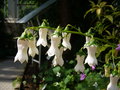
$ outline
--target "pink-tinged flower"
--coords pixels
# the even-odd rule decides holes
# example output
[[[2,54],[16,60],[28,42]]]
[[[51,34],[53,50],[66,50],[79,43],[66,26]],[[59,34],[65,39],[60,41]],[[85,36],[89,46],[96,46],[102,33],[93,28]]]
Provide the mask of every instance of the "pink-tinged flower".
[[[94,70],[95,70],[96,67],[95,66],[91,66],[91,69]]]
[[[80,75],[80,80],[84,80],[86,77],[87,76],[83,73],[81,74]]]
[[[119,46],[115,49],[118,51],[120,50],[120,44],[116,45]]]
[[[88,63],[88,65],[92,67],[92,66],[96,66],[98,63],[95,55],[97,47],[93,45],[92,45],[88,47],[85,48],[87,48],[87,52],[88,54],[85,60],[85,64]]]
[[[28,47],[28,41],[26,40],[22,40],[18,39],[17,41],[17,45],[18,51],[14,59],[14,62],[18,61],[17,60],[21,62],[22,63],[25,61],[29,62],[28,61],[28,57],[27,53]]]
[[[64,50],[68,49],[71,50],[71,46],[70,41],[71,34],[69,33],[70,34],[64,33],[62,33],[63,38],[62,45],[66,48]]]
[[[39,31],[39,38],[37,42],[37,46],[42,45],[45,47],[47,46],[47,35],[48,29],[44,28],[40,28]]]
[[[58,50],[60,51],[59,55],[55,55],[55,56],[52,62],[53,63],[53,67],[54,66],[58,65],[63,66],[64,62],[63,57],[62,59],[63,49],[62,47]]]
[[[75,69],[76,72],[81,71],[79,72],[84,72],[85,67],[84,66],[83,61],[84,63],[84,56],[77,55],[76,59],[77,61],[77,63],[74,69]]]
[[[36,39],[34,38],[35,39],[31,40],[28,41],[29,51],[28,50],[29,55],[33,57],[37,54],[38,54],[38,50],[36,46]]]
[[[120,88],[118,88],[117,83],[119,79],[119,76],[116,76],[110,75],[110,82],[107,87],[107,90],[120,90]]]
[[[55,55],[56,57],[58,55],[59,57],[60,53],[59,48],[58,48],[61,41],[61,37],[55,34],[56,35],[51,36],[51,45],[48,51],[47,52],[48,56],[50,56],[50,57]]]

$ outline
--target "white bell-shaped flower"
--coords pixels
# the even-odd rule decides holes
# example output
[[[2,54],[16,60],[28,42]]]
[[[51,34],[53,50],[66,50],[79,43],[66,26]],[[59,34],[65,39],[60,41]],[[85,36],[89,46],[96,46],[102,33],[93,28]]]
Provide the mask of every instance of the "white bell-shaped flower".
[[[118,88],[117,83],[119,79],[119,77],[117,76],[110,75],[110,82],[107,87],[107,90],[120,90],[120,88]]]
[[[92,67],[92,66],[96,66],[98,63],[95,55],[97,47],[94,45],[90,45],[92,46],[85,47],[87,48],[87,52],[88,54],[85,60],[85,64],[88,63],[88,65]]]
[[[51,35],[51,45],[48,51],[47,52],[48,56],[51,56],[49,57],[56,55],[56,56],[59,55],[60,52],[58,47],[61,41],[61,37],[57,35],[53,35],[52,37]]]
[[[67,34],[68,33],[62,33],[63,39],[62,45],[66,48],[64,50],[68,49],[71,50],[71,46],[70,41],[71,33]]]
[[[63,66],[64,62],[63,57],[62,59],[63,50],[65,49],[61,48],[58,50],[60,51],[59,55],[55,55],[55,56],[52,62],[53,63],[53,67],[54,66],[58,65]]]
[[[18,39],[17,41],[17,45],[18,51],[14,59],[14,62],[18,61],[17,60],[21,62],[22,63],[25,61],[29,62],[28,61],[28,57],[27,53],[28,47],[28,41],[26,40],[22,40]]]
[[[84,61],[85,56],[83,56],[77,55],[76,57],[77,63],[74,69],[75,69],[76,72],[81,71],[79,72],[84,72],[85,68],[83,63]]]
[[[45,47],[47,46],[47,35],[48,29],[44,28],[40,28],[39,31],[39,38],[37,42],[37,46],[42,45]]]
[[[34,38],[35,39],[31,40],[28,41],[29,51],[28,50],[29,55],[33,57],[37,54],[38,54],[38,50],[36,46],[36,39]]]

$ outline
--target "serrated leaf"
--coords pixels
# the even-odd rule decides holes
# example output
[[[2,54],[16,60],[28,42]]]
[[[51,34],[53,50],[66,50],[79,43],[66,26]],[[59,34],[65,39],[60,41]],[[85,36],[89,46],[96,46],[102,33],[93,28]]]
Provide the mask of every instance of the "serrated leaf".
[[[95,5],[95,3],[94,2],[90,0],[91,1],[89,1],[91,6],[94,7]]]
[[[106,31],[106,32],[110,37],[111,33],[107,30]]]
[[[64,80],[64,81],[65,84],[69,83],[69,82],[74,80],[74,79],[73,75],[67,75],[67,76]]]
[[[100,7],[103,7],[108,3],[104,1],[100,3]]]
[[[115,10],[115,8],[111,5],[106,5],[104,6],[109,7],[113,10]]]
[[[112,24],[113,22],[113,17],[110,15],[106,15],[105,18],[107,18]]]
[[[92,8],[87,11],[86,12],[84,15],[84,19],[86,17],[88,13],[96,11],[96,8]]]
[[[106,44],[104,45],[100,47],[99,46],[97,51],[98,51],[96,54],[97,57],[104,51],[109,47],[112,47],[110,45]]]
[[[111,58],[112,54],[112,50],[108,50],[110,51],[105,55],[105,62],[108,63]]]

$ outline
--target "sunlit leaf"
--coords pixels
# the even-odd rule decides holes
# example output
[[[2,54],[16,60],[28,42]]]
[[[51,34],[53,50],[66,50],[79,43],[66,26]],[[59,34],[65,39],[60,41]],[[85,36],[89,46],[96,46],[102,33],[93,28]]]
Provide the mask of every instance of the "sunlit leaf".
[[[105,18],[107,18],[112,24],[113,22],[113,17],[110,15],[106,15]]]
[[[108,50],[110,51],[105,55],[105,62],[108,63],[109,63],[109,61],[111,58],[112,54],[112,50]]]
[[[100,7],[103,7],[108,3],[104,1],[100,3]]]
[[[90,0],[91,1],[89,1],[91,6],[94,7],[95,5],[95,3],[94,2]]]
[[[106,31],[106,32],[110,37],[111,33],[107,30]]]
[[[96,8],[92,8],[90,9],[85,13],[84,18],[86,17],[88,13],[93,12],[97,11],[96,10]]]
[[[105,45],[98,47],[97,51],[96,56],[99,57],[99,55],[109,47],[112,47],[110,45],[106,44]]]

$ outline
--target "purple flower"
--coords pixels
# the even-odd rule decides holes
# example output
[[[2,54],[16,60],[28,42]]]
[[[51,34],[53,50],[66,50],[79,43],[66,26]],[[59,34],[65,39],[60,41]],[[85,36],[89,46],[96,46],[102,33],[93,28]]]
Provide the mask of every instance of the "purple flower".
[[[96,67],[95,66],[91,66],[91,69],[94,70],[95,70]]]
[[[81,74],[80,75],[80,80],[84,80],[86,77],[87,76],[83,73]]]
[[[116,45],[119,46],[115,49],[119,51],[120,49],[120,44]]]

